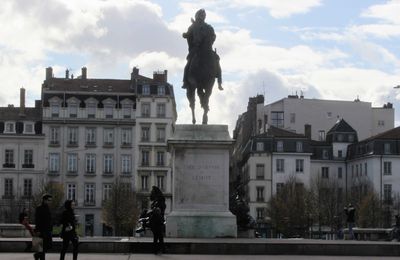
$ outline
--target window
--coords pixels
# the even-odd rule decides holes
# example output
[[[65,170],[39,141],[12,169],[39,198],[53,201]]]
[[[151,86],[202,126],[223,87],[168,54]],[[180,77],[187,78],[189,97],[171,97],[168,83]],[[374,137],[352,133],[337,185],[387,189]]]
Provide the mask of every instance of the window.
[[[72,173],[76,173],[77,171],[78,155],[74,153],[67,155],[67,172]]]
[[[343,151],[342,150],[338,150],[338,157],[341,158],[343,157]]]
[[[10,168],[14,168],[15,167],[14,160],[14,150],[10,149],[6,149],[5,152],[5,162],[3,166],[4,167]]]
[[[87,106],[87,117],[90,118],[94,118],[96,117],[96,113],[97,105],[94,103],[88,103]]]
[[[283,141],[277,141],[277,152],[283,152],[284,148],[283,143]]]
[[[28,198],[32,197],[32,179],[25,179],[24,178],[23,197]]]
[[[165,127],[158,127],[157,130],[157,141],[160,142],[164,142],[165,140]]]
[[[387,204],[391,205],[392,203],[392,184],[384,184],[384,203]]]
[[[280,193],[282,191],[284,187],[284,183],[276,183],[276,193]]]
[[[53,145],[59,145],[60,141],[60,128],[58,127],[50,127],[50,144]]]
[[[337,136],[337,140],[338,142],[342,142],[343,140],[343,134],[338,134]]]
[[[354,142],[354,135],[353,134],[349,134],[348,137],[348,141],[350,142]]]
[[[256,145],[256,151],[264,151],[264,143],[262,142],[257,142]]]
[[[132,105],[124,104],[122,106],[122,110],[123,118],[131,118]]]
[[[163,85],[159,85],[157,88],[157,94],[160,95],[165,95],[165,86]]]
[[[13,179],[9,178],[5,178],[7,179],[4,179],[4,197],[8,198],[12,198],[13,196]]]
[[[164,159],[165,155],[164,151],[158,151],[157,154],[157,166],[163,166],[165,165],[165,161]]]
[[[157,117],[161,118],[165,118],[166,116],[166,107],[164,103],[159,103],[161,104],[157,104]]]
[[[148,176],[146,175],[142,175],[141,178],[141,190],[143,191],[147,191],[148,189]]]
[[[256,167],[256,179],[260,179],[261,180],[265,178],[265,168],[264,164],[257,164]]]
[[[364,175],[367,176],[367,164],[365,161],[364,166]]]
[[[68,138],[67,136],[68,141],[68,145],[78,145],[78,127],[68,127],[67,132]]]
[[[96,128],[86,128],[86,145],[96,145]]]
[[[142,127],[141,130],[141,140],[142,142],[146,142],[150,141],[150,127],[146,126],[147,127]]]
[[[15,127],[15,123],[13,122],[6,122],[5,126],[5,130],[4,133],[16,133]]]
[[[25,166],[27,168],[31,166],[33,166],[33,150],[31,149],[28,149],[24,150],[24,163],[23,167]]]
[[[319,130],[318,133],[319,137],[319,141],[325,141],[325,131],[323,130]]]
[[[391,147],[390,143],[384,143],[384,153],[386,154],[390,154],[391,152]]]
[[[338,179],[342,179],[343,176],[341,175],[343,175],[342,171],[342,167],[338,167]]]
[[[96,169],[96,155],[94,154],[86,154],[86,163],[85,167],[86,173],[95,173]]]
[[[112,174],[113,172],[113,155],[111,154],[105,154],[104,157],[104,166],[103,164],[104,169],[104,173],[108,174]]]
[[[290,123],[293,123],[293,125],[296,121],[296,114],[294,113],[290,113]]]
[[[283,128],[284,126],[284,113],[282,112],[271,112],[271,124],[276,127]]]
[[[149,166],[149,153],[151,153],[147,150],[143,150],[142,153],[142,166]]]
[[[85,205],[95,205],[95,184],[85,184],[85,192],[84,201]]]
[[[76,195],[76,184],[70,183],[68,184],[67,185],[67,199],[70,200],[76,201],[77,196]]]
[[[112,146],[114,143],[114,129],[110,128],[105,128],[104,131],[104,145],[108,146]]]
[[[322,178],[329,178],[329,167],[322,167]]]
[[[25,123],[24,125],[24,129],[23,133],[26,134],[33,134],[34,132],[34,127],[33,123]]]
[[[123,128],[121,131],[121,144],[124,145],[131,145],[131,134],[132,130],[129,128]]]
[[[384,126],[385,124],[384,120],[378,120],[378,126]]]
[[[329,154],[327,149],[323,149],[322,152],[322,158],[324,159],[328,159],[329,158]]]
[[[256,189],[257,195],[256,200],[260,202],[263,201],[264,201],[264,187],[256,187]]]
[[[385,161],[384,164],[384,175],[391,175],[392,173],[392,165],[390,161]]]
[[[356,177],[358,177],[359,173],[359,169],[358,164],[354,165],[356,166],[355,170],[356,168]]]
[[[276,159],[276,171],[279,172],[284,172],[284,159]]]
[[[257,220],[263,220],[265,217],[265,209],[263,208],[256,208]]]
[[[59,163],[60,155],[57,153],[50,153],[49,156],[49,171],[50,173],[54,173],[59,172]]]
[[[56,103],[52,103],[50,106],[51,113],[51,117],[59,117],[60,108],[60,104]]]
[[[69,116],[71,118],[75,118],[77,117],[78,109],[78,104],[74,103],[70,103],[68,104]]]
[[[124,174],[130,174],[131,172],[131,156],[129,155],[122,155],[121,158],[122,165],[121,166],[121,172]]]
[[[164,191],[162,190],[165,190],[164,182],[165,178],[166,177],[162,175],[158,175],[156,180],[157,182],[157,186],[160,190]]]
[[[332,112],[327,112],[327,116],[328,118],[332,118]]]
[[[296,159],[296,173],[303,173],[304,171],[304,159]]]
[[[148,85],[143,85],[142,88],[142,94],[145,95],[150,95],[150,86]]]
[[[303,142],[298,141],[297,143],[296,141],[296,152],[303,152]]]
[[[103,199],[102,197],[103,201],[109,200],[107,199],[111,198],[112,186],[112,184],[103,184]]]
[[[113,113],[114,105],[112,104],[108,104],[104,105],[104,114],[105,118],[113,118]]]
[[[142,103],[141,108],[141,113],[142,117],[150,117],[150,103]]]

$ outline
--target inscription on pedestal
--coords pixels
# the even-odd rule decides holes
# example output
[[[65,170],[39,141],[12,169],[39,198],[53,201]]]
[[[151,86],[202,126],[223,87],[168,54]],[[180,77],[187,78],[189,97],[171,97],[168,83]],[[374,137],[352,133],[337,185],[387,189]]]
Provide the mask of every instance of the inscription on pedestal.
[[[227,164],[226,152],[220,151],[214,151],[210,152],[209,150],[194,149],[192,150],[187,150],[184,152],[177,150],[175,156],[175,167],[176,173],[174,176],[176,185],[175,188],[176,194],[175,203],[176,209],[208,209],[212,208],[215,210],[225,208],[226,191],[226,184],[228,180],[225,179],[227,175],[223,172],[226,168]]]

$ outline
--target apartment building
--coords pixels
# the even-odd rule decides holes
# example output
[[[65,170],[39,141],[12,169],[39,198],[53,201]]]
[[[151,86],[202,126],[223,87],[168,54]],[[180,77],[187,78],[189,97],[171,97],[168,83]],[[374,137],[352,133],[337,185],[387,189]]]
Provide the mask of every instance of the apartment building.
[[[44,181],[44,172],[46,167],[43,162],[44,154],[44,143],[45,137],[42,131],[42,119],[40,101],[37,101],[35,107],[25,107],[25,88],[20,88],[20,107],[15,107],[12,105],[0,108],[0,212],[0,222],[5,223],[15,223],[20,212],[23,207],[29,208],[32,201],[32,196],[42,184]]]
[[[152,78],[141,76],[137,68],[133,68],[130,79],[102,79],[88,78],[86,67],[82,68],[82,74],[74,79],[67,70],[65,77],[55,78],[51,67],[46,69],[46,77],[42,86],[42,97],[44,148],[45,177],[47,181],[60,183],[64,185],[66,199],[74,199],[77,203],[76,211],[79,217],[78,221],[83,225],[84,236],[103,235],[108,229],[102,222],[102,204],[109,197],[113,184],[117,178],[136,190],[141,201],[141,207],[148,207],[148,198],[152,185],[158,186],[167,197],[167,213],[170,209],[171,199],[171,171],[167,149],[166,139],[170,135],[177,116],[173,88],[167,81],[167,71],[155,72]]]

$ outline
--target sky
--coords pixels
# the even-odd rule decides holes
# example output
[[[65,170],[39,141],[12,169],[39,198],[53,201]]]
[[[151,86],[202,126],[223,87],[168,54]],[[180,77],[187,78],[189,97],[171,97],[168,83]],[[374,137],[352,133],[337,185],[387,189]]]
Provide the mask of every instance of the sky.
[[[379,1],[375,0],[218,0],[187,1],[164,0],[0,0],[0,106],[11,104],[19,105],[19,88],[24,87],[27,92],[27,106],[34,106],[34,99],[40,99],[41,85],[45,77],[45,68],[51,66],[56,77],[64,77],[66,68],[76,76],[80,76],[82,67],[87,67],[88,78],[104,78],[129,79],[133,66],[139,67],[141,75],[152,77],[153,71],[168,70],[168,81],[174,86],[179,124],[191,124],[191,114],[185,92],[181,87],[183,71],[186,62],[187,44],[182,37],[196,11],[203,7],[207,13],[206,22],[214,27],[217,37],[214,45],[220,57],[224,90],[220,92],[215,85],[210,101],[209,124],[227,124],[231,132],[239,115],[246,111],[249,97],[264,94],[266,104],[283,98],[291,94],[302,93],[307,98],[367,101],[378,107],[390,101],[395,107],[395,126],[400,125],[400,89],[394,89],[400,82],[400,0]],[[202,112],[198,103],[196,113],[199,122]]]

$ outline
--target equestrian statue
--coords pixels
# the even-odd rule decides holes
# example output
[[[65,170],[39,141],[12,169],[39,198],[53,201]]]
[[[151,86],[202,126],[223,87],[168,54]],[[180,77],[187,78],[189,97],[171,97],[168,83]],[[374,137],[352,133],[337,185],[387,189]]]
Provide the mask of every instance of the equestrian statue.
[[[205,22],[206,14],[205,9],[199,9],[195,15],[195,20],[192,19],[192,23],[188,29],[187,32],[183,33],[183,38],[187,39],[189,52],[187,56],[187,63],[184,70],[183,83],[182,88],[186,89],[186,94],[189,101],[192,114],[192,123],[196,124],[195,113],[195,97],[196,89],[203,112],[203,117],[202,124],[207,124],[208,120],[209,103],[209,99],[211,95],[213,86],[217,77],[218,81],[218,86],[219,90],[223,90],[222,86],[221,69],[218,55],[212,47],[216,37],[213,27]]]

